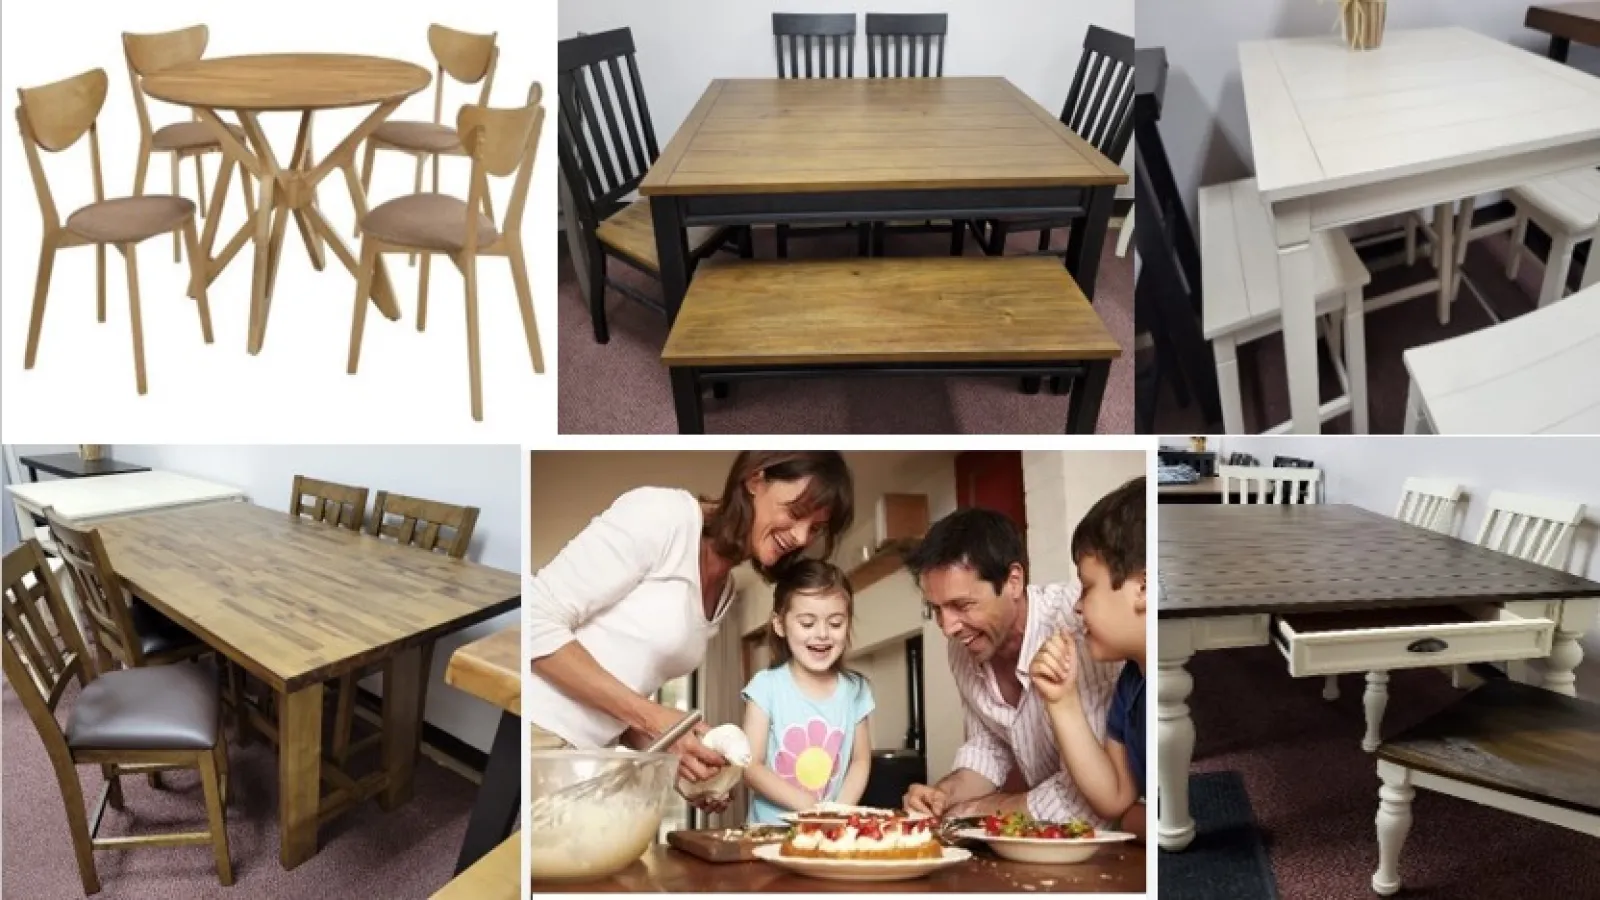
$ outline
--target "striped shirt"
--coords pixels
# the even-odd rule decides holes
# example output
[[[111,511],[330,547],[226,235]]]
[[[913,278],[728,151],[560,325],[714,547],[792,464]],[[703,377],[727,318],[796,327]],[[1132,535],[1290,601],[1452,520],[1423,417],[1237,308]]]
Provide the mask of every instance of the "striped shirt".
[[[1015,709],[1004,701],[991,664],[979,665],[958,641],[947,641],[950,667],[963,702],[966,740],[955,756],[954,769],[972,769],[996,785],[1004,785],[1016,766],[1028,786],[1027,807],[1032,817],[1053,821],[1084,819],[1103,829],[1111,824],[1097,815],[1065,771],[1043,699],[1033,692],[1027,669],[1047,637],[1063,629],[1072,635],[1081,665],[1078,687],[1087,719],[1096,738],[1104,744],[1107,715],[1123,662],[1094,662],[1084,645],[1082,620],[1073,608],[1082,588],[1076,583],[1028,586],[1027,620],[1016,672],[1023,689]]]

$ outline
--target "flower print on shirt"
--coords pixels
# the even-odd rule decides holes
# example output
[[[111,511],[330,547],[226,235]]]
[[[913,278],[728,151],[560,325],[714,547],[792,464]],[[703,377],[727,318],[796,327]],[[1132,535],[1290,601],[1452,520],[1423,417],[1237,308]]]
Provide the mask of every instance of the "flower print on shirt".
[[[837,782],[838,768],[838,755],[844,740],[843,730],[833,726],[820,717],[813,717],[803,725],[791,725],[783,734],[773,767],[775,773],[789,783],[806,791],[820,800],[826,799],[831,785]]]

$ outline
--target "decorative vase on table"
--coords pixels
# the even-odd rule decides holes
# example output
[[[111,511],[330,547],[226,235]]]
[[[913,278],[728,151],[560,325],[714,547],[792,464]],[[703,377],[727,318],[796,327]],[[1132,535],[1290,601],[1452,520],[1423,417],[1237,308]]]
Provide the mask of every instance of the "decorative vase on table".
[[[1350,49],[1359,51],[1375,49],[1381,46],[1386,23],[1387,0],[1340,0],[1340,17],[1339,24],[1345,41]]]
[[[105,445],[100,445],[87,444],[78,446],[80,458],[85,461],[98,461],[104,458]]]

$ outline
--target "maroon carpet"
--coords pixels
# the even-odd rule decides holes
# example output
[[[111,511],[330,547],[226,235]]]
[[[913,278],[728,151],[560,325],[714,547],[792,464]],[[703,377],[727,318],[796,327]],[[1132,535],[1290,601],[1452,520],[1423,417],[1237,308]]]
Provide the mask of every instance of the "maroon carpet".
[[[729,399],[704,401],[707,433],[824,434],[851,433],[1060,433],[1066,423],[1068,396],[1020,394],[1015,380],[988,378],[841,378],[739,383]],[[563,260],[559,296],[559,428],[562,433],[677,433],[667,371],[658,359],[668,331],[663,317],[613,291],[608,294],[609,345],[594,342],[587,308],[569,262]],[[1102,433],[1129,433],[1133,427],[1133,254],[1119,260],[1114,253],[1117,231],[1110,231],[1099,272],[1095,306],[1126,354],[1113,364],[1097,428]],[[854,256],[855,237],[847,235],[790,240],[791,258]],[[890,235],[886,251],[893,255],[941,255],[949,251],[947,235]],[[655,281],[613,260],[607,271],[650,296],[659,295]],[[1013,236],[1010,253],[1037,250],[1037,232]],[[775,256],[770,232],[757,230],[756,258]],[[1065,248],[1067,232],[1055,232],[1056,245]],[[968,255],[980,253],[973,241],[967,241]]]
[[[96,900],[222,898],[230,900],[367,897],[388,900],[429,897],[450,880],[477,786],[424,758],[418,761],[413,799],[388,814],[370,800],[321,828],[319,854],[288,873],[278,863],[276,755],[260,740],[246,749],[230,744],[231,779],[227,824],[236,882],[230,889],[218,884],[210,846],[140,848],[97,851],[95,856],[102,889]],[[33,900],[63,900],[84,896],[54,770],[19,698],[7,685],[3,693],[3,876],[5,896]],[[106,810],[101,837],[206,829],[207,820],[197,777],[189,772],[163,773],[164,790],[153,790],[142,775],[122,777],[127,811]],[[79,766],[86,803],[93,804],[103,783],[98,766]],[[73,698],[69,693],[57,711],[63,723]]]
[[[1364,729],[1361,676],[1343,676],[1341,699],[1330,703],[1321,698],[1323,678],[1291,679],[1276,648],[1200,653],[1190,665],[1196,686],[1190,702],[1198,736],[1193,770],[1241,772],[1283,897],[1287,900],[1346,900],[1375,897],[1369,883],[1378,861],[1374,826],[1379,790],[1375,758],[1359,748]],[[1594,839],[1563,828],[1419,789],[1413,806],[1414,822],[1401,858],[1402,896],[1456,900],[1535,897],[1600,898],[1600,847]],[[1391,735],[1450,704],[1459,694],[1444,675],[1432,669],[1392,672],[1384,735]]]

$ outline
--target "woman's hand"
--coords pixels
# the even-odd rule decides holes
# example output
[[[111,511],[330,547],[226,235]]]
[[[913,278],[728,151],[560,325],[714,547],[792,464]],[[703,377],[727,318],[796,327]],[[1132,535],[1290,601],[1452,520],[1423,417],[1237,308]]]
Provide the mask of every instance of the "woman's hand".
[[[731,801],[731,794],[726,793],[715,795],[706,795],[698,797],[691,797],[685,796],[686,801],[692,806],[710,815],[718,814],[726,810]]]
[[[728,764],[726,758],[716,751],[706,747],[699,738],[709,731],[709,726],[703,721],[698,723],[687,733],[664,751],[676,754],[680,757],[679,776],[691,782],[701,782],[714,776],[724,766]],[[686,713],[655,704],[648,717],[649,723],[646,733],[650,741],[657,739],[668,731],[682,719]]]
[[[1029,676],[1033,686],[1048,704],[1055,704],[1077,698],[1078,663],[1075,645],[1070,636],[1061,631],[1051,635],[1040,648],[1028,670]]]

